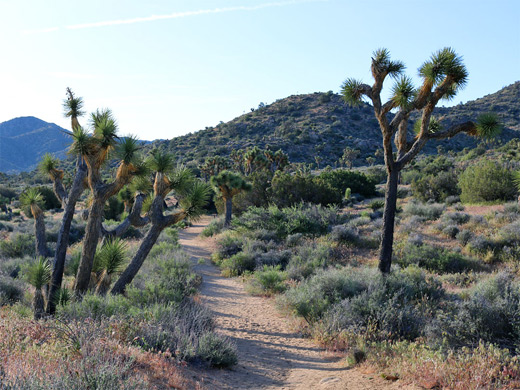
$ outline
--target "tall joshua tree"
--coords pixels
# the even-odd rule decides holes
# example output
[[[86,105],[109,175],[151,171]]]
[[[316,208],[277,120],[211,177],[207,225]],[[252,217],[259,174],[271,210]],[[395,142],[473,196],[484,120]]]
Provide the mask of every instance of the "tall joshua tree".
[[[441,99],[452,99],[468,81],[468,72],[461,58],[450,48],[445,48],[433,54],[419,69],[419,75],[422,79],[422,83],[416,90],[410,78],[402,75],[405,68],[403,62],[390,60],[389,50],[380,49],[373,53],[371,69],[374,82],[371,86],[351,78],[347,79],[342,86],[342,93],[345,101],[352,106],[359,105],[364,97],[368,98],[372,103],[375,115],[382,133],[385,163],[388,177],[387,178],[382,235],[379,259],[379,269],[384,273],[389,273],[391,265],[398,182],[399,173],[423,148],[428,141],[450,138],[459,133],[480,137],[492,137],[501,129],[495,116],[488,114],[481,115],[476,122],[469,121],[444,129],[433,118],[433,110]],[[383,84],[387,76],[396,78],[391,97],[384,105],[381,99]],[[409,137],[408,126],[410,115],[416,111],[420,116],[417,133],[414,138]],[[392,139],[398,152],[394,157]],[[392,118],[390,114],[393,109],[398,110]]]
[[[111,290],[111,294],[122,294],[138,272],[157,240],[161,232],[166,228],[188,217],[193,219],[199,217],[203,212],[203,207],[208,201],[210,190],[207,185],[195,179],[191,171],[183,167],[173,168],[173,156],[155,151],[147,162],[150,169],[155,172],[154,187],[154,193],[148,213],[151,223],[151,227],[141,243],[140,247],[127,267],[123,272]],[[181,209],[171,214],[164,214],[164,199],[172,191],[179,200]]]
[[[47,246],[46,239],[46,232],[44,218],[44,214],[42,209],[44,201],[43,197],[39,191],[34,188],[30,188],[23,193],[20,198],[21,204],[29,209],[31,214],[34,219],[34,223],[36,243],[36,253],[44,258],[51,256],[51,253]]]
[[[216,176],[213,176],[210,181],[216,190],[222,197],[225,203],[225,226],[229,226],[231,221],[232,213],[232,201],[233,197],[243,191],[250,191],[252,187],[250,183],[247,182],[239,175],[230,171],[223,171]]]
[[[91,117],[92,134],[88,132],[79,126],[74,129],[73,136],[74,140],[72,146],[72,150],[83,158],[87,166],[87,182],[92,195],[92,200],[89,210],[87,223],[81,258],[74,286],[75,294],[80,295],[86,292],[89,286],[92,267],[97,246],[101,233],[101,227],[105,202],[111,197],[115,195],[136,176],[143,173],[143,168],[137,157],[138,142],[135,138],[129,137],[121,139],[117,136],[117,125],[109,110],[97,111]],[[115,179],[107,184],[101,177],[101,168],[108,158],[110,152],[114,152],[119,162]]]
[[[61,202],[64,209],[61,226],[58,234],[58,238],[52,266],[52,270],[47,308],[47,312],[51,314],[55,311],[54,297],[60,290],[63,277],[64,267],[69,238],[71,224],[74,216],[76,203],[84,190],[86,185],[85,181],[87,174],[87,167],[81,155],[78,154],[76,165],[76,171],[72,185],[67,192],[64,188],[62,182],[63,172],[57,168],[58,161],[49,155],[45,156],[40,164],[40,171],[48,175],[52,181],[55,194]],[[71,118],[71,127],[74,135],[81,129],[78,118],[84,114],[82,110],[83,104],[83,99],[74,95],[71,89],[67,87],[67,98],[63,104],[65,111],[65,116]]]

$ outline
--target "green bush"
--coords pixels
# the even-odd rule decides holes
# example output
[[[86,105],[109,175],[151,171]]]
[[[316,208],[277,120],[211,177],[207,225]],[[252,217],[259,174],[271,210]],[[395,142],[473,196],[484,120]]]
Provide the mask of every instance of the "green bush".
[[[501,201],[505,201],[514,199],[517,191],[514,184],[511,170],[504,167],[495,162],[487,160],[484,160],[476,164],[468,166],[459,178],[459,185],[461,189],[461,201],[467,203],[471,203]]]
[[[282,271],[280,265],[274,266],[270,266],[264,265],[262,269],[256,271],[253,278],[250,282],[252,292],[258,294],[274,294],[282,292],[285,290],[286,286],[284,282],[287,278],[287,273],[284,271]]]
[[[238,364],[238,357],[236,347],[229,339],[213,332],[206,332],[198,339],[198,354],[202,360],[209,362],[211,366],[222,368],[229,367]]]
[[[26,256],[34,256],[35,252],[35,243],[32,235],[20,233],[16,233],[11,235],[10,239],[6,240],[0,241],[0,257],[13,258],[20,258]]]
[[[435,204],[437,203],[430,204],[422,204],[414,201],[407,203],[404,208],[404,212],[409,215],[413,216],[417,216],[425,218],[427,220],[435,220],[439,218],[442,214],[446,207],[442,204]]]
[[[520,286],[514,279],[512,275],[505,273],[499,273],[484,281],[478,283],[471,291],[467,300],[460,300],[453,303],[445,310],[440,312],[435,320],[428,327],[427,333],[432,340],[458,347],[467,346],[475,347],[482,341],[492,343],[504,348],[514,350],[520,348]]]
[[[461,191],[458,186],[458,180],[454,171],[443,171],[430,175],[423,175],[419,176],[412,181],[411,187],[414,197],[423,201],[427,201],[431,200],[437,202],[444,202],[448,197],[459,195]]]
[[[375,185],[377,182],[377,178],[370,178],[362,173],[343,169],[337,169],[339,170],[327,171],[322,172],[318,177],[321,180],[337,190],[340,194],[344,194],[346,189],[350,188],[352,193],[356,193],[366,197],[370,197],[376,195],[376,190]]]
[[[0,307],[8,304],[12,304],[21,300],[22,300],[24,291],[22,282],[7,276],[0,275]]]
[[[464,256],[460,253],[451,251],[445,248],[432,246],[425,244],[420,245],[406,244],[397,247],[394,253],[397,263],[403,267],[415,264],[420,267],[439,273],[454,273],[480,269],[481,267],[478,260]]]
[[[319,244],[315,244],[301,245],[295,248],[295,252],[290,259],[286,269],[289,278],[295,280],[302,280],[308,277],[314,273],[319,269],[327,267],[331,263],[333,256],[332,249],[330,244],[321,243]]]
[[[231,256],[221,261],[220,266],[222,270],[223,275],[230,277],[231,276],[238,276],[242,274],[247,271],[253,271],[256,267],[256,261],[251,255],[241,252]]]

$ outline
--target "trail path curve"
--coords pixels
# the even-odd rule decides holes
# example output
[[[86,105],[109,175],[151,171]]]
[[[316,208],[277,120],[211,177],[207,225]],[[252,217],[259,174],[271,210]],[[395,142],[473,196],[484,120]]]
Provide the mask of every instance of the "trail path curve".
[[[237,345],[240,363],[232,369],[224,370],[214,369],[196,373],[201,375],[205,387],[209,389],[246,389],[250,390],[291,389],[357,390],[380,389],[416,389],[411,386],[405,386],[401,381],[391,382],[384,380],[376,374],[365,374],[356,368],[352,369],[345,366],[343,359],[329,357],[310,340],[303,338],[295,331],[290,329],[287,319],[278,313],[270,299],[248,295],[241,282],[233,279],[222,277],[218,268],[211,263],[210,256],[215,246],[215,240],[199,237],[200,232],[211,221],[211,217],[206,217],[197,223],[179,233],[179,241],[185,251],[190,255],[195,271],[204,277],[200,292],[200,298],[214,314],[219,331],[232,339]],[[198,261],[205,258],[206,262]]]

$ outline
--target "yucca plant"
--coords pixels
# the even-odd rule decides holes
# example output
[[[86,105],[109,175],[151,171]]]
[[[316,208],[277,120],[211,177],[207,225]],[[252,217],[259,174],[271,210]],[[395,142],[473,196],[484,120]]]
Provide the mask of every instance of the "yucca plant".
[[[379,258],[379,268],[384,273],[390,272],[393,242],[399,172],[418,155],[428,141],[450,138],[459,133],[485,138],[494,136],[501,130],[496,116],[492,114],[481,115],[476,122],[468,121],[443,130],[441,123],[432,117],[433,111],[440,100],[451,100],[468,81],[468,73],[461,57],[451,48],[444,48],[434,53],[418,70],[423,83],[417,88],[413,85],[412,80],[402,74],[405,68],[403,62],[391,60],[389,51],[385,49],[378,49],[372,56],[371,70],[374,81],[371,86],[349,77],[340,88],[346,103],[353,106],[361,104],[364,97],[371,101],[382,133],[385,164],[388,173],[383,220],[382,237]],[[390,99],[384,104],[381,100],[381,92],[387,75],[396,79]],[[416,135],[412,140],[408,136],[408,124],[410,116],[414,112],[419,112],[420,118],[414,127]],[[398,110],[394,115],[390,115],[391,110]],[[397,150],[394,154],[393,143]]]
[[[93,271],[95,271],[97,275],[96,293],[103,295],[107,292],[111,284],[113,276],[121,272],[126,261],[126,245],[120,238],[114,238],[106,241],[96,256],[96,265]]]
[[[28,209],[28,210],[34,219],[34,224],[36,243],[36,253],[40,256],[47,257],[51,256],[50,250],[47,248],[46,237],[46,231],[44,217],[44,213],[42,209],[44,206],[44,200],[42,195],[36,188],[30,188],[20,195],[20,200],[22,207]]]
[[[34,319],[37,320],[43,316],[45,312],[45,303],[42,288],[50,282],[51,274],[51,267],[47,259],[40,257],[34,263],[29,266],[26,272],[26,279],[28,283],[32,285],[35,289],[33,300]]]
[[[49,177],[53,183],[53,188],[54,192],[62,204],[62,208],[65,208],[66,200],[68,195],[62,183],[64,172],[63,170],[58,169],[59,159],[53,157],[50,153],[46,153],[42,158],[38,166],[39,171],[44,175]]]
[[[72,299],[72,294],[70,290],[66,288],[61,288],[56,291],[56,292],[52,297],[54,305],[57,306],[66,306]]]

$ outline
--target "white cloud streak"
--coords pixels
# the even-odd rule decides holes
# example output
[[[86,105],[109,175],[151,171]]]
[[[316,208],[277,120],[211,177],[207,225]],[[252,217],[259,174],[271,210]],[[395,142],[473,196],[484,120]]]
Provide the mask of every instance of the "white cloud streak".
[[[183,18],[187,17],[214,14],[242,11],[255,11],[267,8],[280,7],[307,3],[326,2],[329,0],[287,0],[289,1],[273,2],[249,6],[239,6],[188,11],[171,13],[172,14],[154,15],[150,16],[119,20],[113,20],[80,24],[70,25],[63,27],[64,29],[73,30],[87,29],[94,28],[141,23],[158,21],[163,20]],[[37,30],[24,31],[27,34],[47,33],[60,30],[62,28],[56,27]]]

